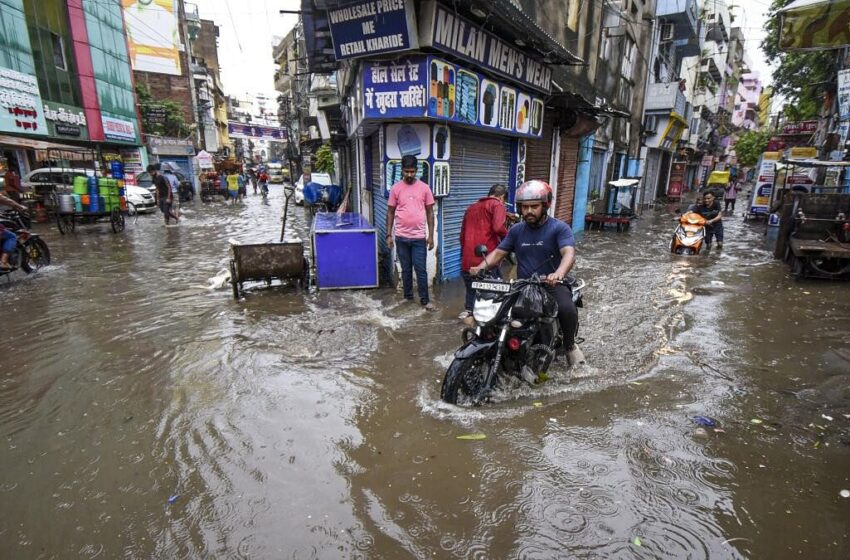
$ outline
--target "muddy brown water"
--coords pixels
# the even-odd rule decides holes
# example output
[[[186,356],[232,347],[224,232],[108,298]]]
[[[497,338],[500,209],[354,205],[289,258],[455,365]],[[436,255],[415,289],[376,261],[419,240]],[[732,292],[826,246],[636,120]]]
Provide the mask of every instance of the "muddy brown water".
[[[54,265],[1,288],[4,345],[0,383],[0,548],[6,558],[788,558],[850,558],[850,501],[839,494],[850,486],[850,284],[791,280],[786,267],[771,258],[762,229],[728,218],[725,250],[694,258],[672,257],[666,252],[673,224],[664,209],[649,210],[629,233],[591,232],[580,238],[578,272],[589,284],[581,317],[587,366],[571,372],[559,368],[545,385],[505,391],[493,404],[469,411],[439,403],[439,382],[458,342],[462,288],[454,282],[437,288],[438,313],[427,314],[389,290],[304,293],[285,289],[255,290],[236,302],[228,290],[205,287],[227,266],[227,240],[274,240],[279,234],[282,196],[274,186],[268,206],[252,196],[243,207],[191,204],[180,227],[165,229],[156,216],[143,216],[118,236],[102,226],[81,227],[75,236],[60,237],[53,227],[39,227],[53,250]],[[699,431],[691,417],[715,417],[724,431]],[[295,212],[290,233],[306,236],[303,217]],[[471,432],[487,435],[480,442],[456,439]]]

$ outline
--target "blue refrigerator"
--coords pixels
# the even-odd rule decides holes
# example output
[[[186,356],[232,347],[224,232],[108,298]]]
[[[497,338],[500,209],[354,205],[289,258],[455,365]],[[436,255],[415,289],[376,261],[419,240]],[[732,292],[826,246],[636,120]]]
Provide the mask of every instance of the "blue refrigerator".
[[[312,241],[314,260],[316,271],[316,284],[319,289],[378,288],[378,247],[376,230],[360,213],[318,213],[314,219],[312,227]]]

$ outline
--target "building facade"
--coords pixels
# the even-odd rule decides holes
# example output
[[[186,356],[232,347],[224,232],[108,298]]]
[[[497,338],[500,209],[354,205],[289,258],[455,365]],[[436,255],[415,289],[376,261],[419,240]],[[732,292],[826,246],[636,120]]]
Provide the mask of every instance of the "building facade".
[[[0,4],[0,15],[5,23],[0,32],[0,67],[4,80],[4,116],[0,121],[0,170],[11,168],[23,175],[34,168],[48,166],[100,168],[115,159],[124,160],[130,173],[139,171],[144,162],[144,155],[139,149],[141,133],[120,3],[89,0],[7,0]]]

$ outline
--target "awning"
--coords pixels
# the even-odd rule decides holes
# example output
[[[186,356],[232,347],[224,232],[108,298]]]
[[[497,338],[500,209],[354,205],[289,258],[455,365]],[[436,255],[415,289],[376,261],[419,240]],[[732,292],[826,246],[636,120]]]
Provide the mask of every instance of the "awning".
[[[492,9],[489,17],[496,20],[501,26],[514,31],[518,38],[529,44],[526,46],[537,50],[543,57],[544,63],[556,65],[585,65],[584,60],[574,54],[550,35],[516,4],[511,0],[491,0]],[[460,1],[472,7],[473,2]]]
[[[779,49],[783,51],[799,51],[835,49],[850,46],[850,31],[847,24],[847,15],[850,10],[850,0],[795,0],[777,12],[781,18]]]
[[[850,167],[850,162],[842,161],[814,160],[815,159],[798,160],[783,158],[780,162],[787,165],[802,167],[817,167],[821,168],[834,167]]]
[[[45,150],[49,149],[70,150],[80,150],[79,146],[66,145],[53,142],[22,137],[4,135],[0,135],[0,144],[11,147],[24,149]]]

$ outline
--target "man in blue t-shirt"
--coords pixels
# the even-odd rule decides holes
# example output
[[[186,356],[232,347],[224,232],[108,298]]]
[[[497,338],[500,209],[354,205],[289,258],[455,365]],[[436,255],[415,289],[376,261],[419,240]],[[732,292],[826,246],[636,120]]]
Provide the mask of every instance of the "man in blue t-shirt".
[[[578,316],[570,288],[560,283],[572,268],[575,262],[575,240],[570,227],[558,219],[549,217],[546,212],[551,204],[552,196],[551,188],[545,181],[534,180],[523,183],[517,190],[515,201],[524,221],[510,228],[507,235],[493,252],[487,256],[482,263],[470,269],[470,275],[476,275],[498,265],[509,253],[515,252],[519,278],[528,278],[535,274],[545,279],[549,291],[558,303],[558,317],[568,358],[572,365],[584,362],[584,357],[575,340],[578,323]]]

